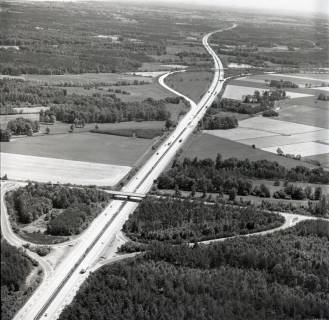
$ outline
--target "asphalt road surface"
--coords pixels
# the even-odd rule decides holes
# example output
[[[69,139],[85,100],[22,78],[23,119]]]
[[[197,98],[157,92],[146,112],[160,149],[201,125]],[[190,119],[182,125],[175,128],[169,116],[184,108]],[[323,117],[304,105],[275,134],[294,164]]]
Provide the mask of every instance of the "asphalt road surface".
[[[130,214],[137,208],[138,203],[134,203],[115,200],[98,216],[84,233],[74,248],[52,273],[48,275],[24,306],[15,316],[14,320],[39,319],[57,319],[65,305],[70,303],[80,286],[87,278],[92,266],[99,257],[104,248],[113,242],[113,239],[120,230]],[[208,52],[212,56],[214,63],[214,75],[213,80],[207,92],[198,104],[167,86],[163,81],[170,73],[164,75],[159,78],[160,84],[172,92],[185,98],[191,105],[190,110],[179,123],[172,133],[123,189],[128,192],[147,193],[150,189],[154,181],[168,165],[182,145],[191,134],[222,88],[224,80],[224,71],[222,63],[218,57],[208,44],[208,38],[214,33],[230,29],[234,27],[219,30],[205,35],[203,39],[203,44]],[[116,252],[117,248],[114,244],[111,251]]]

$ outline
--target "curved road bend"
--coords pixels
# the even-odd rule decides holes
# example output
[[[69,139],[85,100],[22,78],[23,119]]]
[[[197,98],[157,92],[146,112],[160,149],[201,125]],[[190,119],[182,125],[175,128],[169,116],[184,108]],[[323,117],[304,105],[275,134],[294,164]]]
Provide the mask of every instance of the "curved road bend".
[[[139,204],[115,200],[97,217],[86,231],[83,238],[74,249],[55,270],[38,288],[21,310],[15,316],[14,320],[37,319],[57,319],[64,306],[71,302],[80,285],[88,278],[89,268],[96,260],[107,245],[120,230],[130,214],[135,210]],[[222,63],[208,43],[208,39],[214,32],[205,35],[203,39],[203,44],[208,52],[212,56],[214,63],[214,75],[213,80],[207,92],[197,105],[191,99],[179,94],[191,103],[191,109],[180,122],[172,133],[123,189],[128,192],[147,193],[155,180],[167,166],[180,148],[182,143],[188,138],[204,115],[207,109],[212,103],[221,89],[224,81],[224,71]],[[168,74],[159,78],[160,84],[178,95],[178,93],[164,84],[164,79]],[[230,28],[214,31],[221,32]],[[113,247],[113,253],[118,249]]]

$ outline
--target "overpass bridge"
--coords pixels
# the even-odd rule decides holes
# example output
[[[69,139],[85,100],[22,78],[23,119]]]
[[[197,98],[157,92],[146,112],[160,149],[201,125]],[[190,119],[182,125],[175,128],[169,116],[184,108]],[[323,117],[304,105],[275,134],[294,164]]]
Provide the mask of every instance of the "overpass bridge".
[[[106,190],[103,189],[101,190],[111,195],[112,198],[116,200],[121,200],[135,202],[141,202],[146,196],[147,195],[142,193],[126,192],[122,191]]]

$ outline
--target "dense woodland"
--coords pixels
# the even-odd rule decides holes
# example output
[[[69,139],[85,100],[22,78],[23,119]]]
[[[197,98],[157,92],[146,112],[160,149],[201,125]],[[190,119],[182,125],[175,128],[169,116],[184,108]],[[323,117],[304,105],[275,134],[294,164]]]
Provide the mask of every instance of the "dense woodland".
[[[298,166],[294,168],[287,169],[276,162],[265,160],[250,161],[249,159],[241,160],[234,158],[230,158],[223,160],[220,154],[218,154],[215,161],[211,159],[191,159],[185,158],[182,160],[176,159],[169,170],[161,174],[157,181],[157,187],[160,189],[172,189],[176,188],[187,191],[212,192],[227,193],[234,188],[241,195],[246,195],[250,194],[252,185],[244,178],[273,179],[284,179],[288,181],[300,181],[312,183],[318,183],[329,184],[329,173],[321,168],[310,169],[302,166]]]
[[[31,259],[24,254],[22,250],[17,248],[10,245],[3,239],[1,239],[1,320],[11,320],[14,314],[17,310],[20,304],[18,298],[25,289],[25,282],[26,278],[32,269],[32,263]]]
[[[284,319],[324,319],[329,317],[329,223],[322,221],[308,221],[298,224],[296,227],[267,236],[257,236],[245,238],[237,238],[207,246],[197,245],[192,248],[184,245],[176,246],[157,242],[152,244],[150,250],[140,257],[104,267],[91,275],[81,288],[71,305],[65,308],[59,320],[105,320],[113,318],[125,320],[134,319],[214,319],[249,320],[267,319],[271,320]]]
[[[140,205],[124,225],[123,230],[132,240],[146,242],[155,241],[166,241],[171,243],[190,242],[199,241],[217,238],[232,236],[239,234],[251,233],[273,228],[281,225],[284,221],[283,217],[276,214],[258,210],[252,206],[244,207],[222,205],[217,203],[213,205],[207,205],[200,201],[178,200],[146,198]]]
[[[7,194],[6,200],[9,214],[19,223],[31,223],[44,214],[48,223],[48,227],[47,232],[52,235],[68,235],[77,234],[87,227],[88,223],[99,213],[100,205],[105,204],[110,198],[109,194],[92,188],[74,188],[58,185],[35,183],[29,183],[26,187],[22,187]]]
[[[305,19],[306,23],[297,29],[294,24],[282,23],[273,17],[270,24],[266,23],[268,19],[260,19],[258,14],[256,18],[258,23],[253,22],[240,24],[235,28],[224,32],[214,34],[213,39],[213,43],[218,43],[217,52],[229,56],[229,62],[243,63],[250,64],[254,66],[264,66],[272,64],[276,64],[289,67],[313,67],[328,66],[328,58],[327,54],[329,45],[325,21],[325,18]],[[286,47],[286,50],[271,50],[264,51],[263,48],[274,48],[278,46]],[[311,54],[312,59],[309,58]]]

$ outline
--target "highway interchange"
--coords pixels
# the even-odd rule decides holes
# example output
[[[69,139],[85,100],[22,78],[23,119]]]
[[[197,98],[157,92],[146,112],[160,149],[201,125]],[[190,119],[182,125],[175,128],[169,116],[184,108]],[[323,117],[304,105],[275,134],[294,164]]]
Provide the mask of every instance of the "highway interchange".
[[[37,259],[45,272],[44,280],[26,303],[16,315],[14,320],[37,319],[57,319],[64,307],[72,301],[81,284],[85,281],[104,251],[106,247],[110,248],[107,262],[113,257],[119,245],[116,239],[129,215],[137,208],[138,203],[118,200],[113,200],[105,210],[100,214],[80,237],[76,244],[61,263],[54,269],[43,259],[33,254],[33,258]],[[145,194],[150,190],[154,181],[168,165],[187,139],[192,133],[216,97],[222,89],[224,81],[224,68],[219,58],[209,45],[208,40],[212,34],[236,27],[234,24],[232,27],[212,32],[204,36],[202,41],[205,48],[212,57],[214,64],[214,76],[211,84],[201,101],[197,104],[187,97],[167,86],[164,79],[172,73],[167,73],[159,78],[159,83],[168,90],[184,98],[189,102],[191,107],[189,111],[178,124],[175,129],[143,166],[121,190],[127,192]],[[9,243],[18,246],[22,246],[22,241],[12,232],[6,214],[1,214],[1,226],[3,235]],[[303,218],[286,217],[285,227],[289,227]],[[3,193],[14,186],[1,189],[1,196],[3,200]],[[6,211],[2,206],[1,211]]]
[[[93,222],[83,234],[74,248],[52,273],[47,273],[44,280],[24,306],[16,315],[14,319],[57,319],[65,305],[70,303],[80,286],[87,278],[91,267],[100,256],[106,246],[113,243],[111,250],[114,254],[117,249],[114,241],[116,234],[120,232],[124,223],[132,212],[138,207],[137,203],[114,200]],[[208,52],[212,56],[214,63],[214,76],[211,84],[207,92],[198,104],[167,86],[164,81],[171,72],[159,77],[159,83],[168,90],[186,99],[191,105],[190,109],[171,134],[123,189],[124,192],[147,193],[152,186],[153,182],[167,166],[185,141],[192,133],[204,115],[207,109],[212,103],[222,88],[224,80],[224,71],[222,63],[218,57],[208,44],[208,39],[214,32],[203,36],[203,44]],[[227,30],[226,28],[215,32]]]

